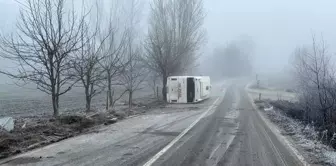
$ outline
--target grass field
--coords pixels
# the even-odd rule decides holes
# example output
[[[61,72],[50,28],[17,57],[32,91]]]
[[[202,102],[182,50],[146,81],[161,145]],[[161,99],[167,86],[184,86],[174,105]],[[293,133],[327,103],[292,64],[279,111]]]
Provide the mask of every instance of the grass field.
[[[0,116],[11,116],[16,117],[25,116],[48,115],[52,115],[51,97],[37,90],[35,90],[31,87],[27,88],[18,87],[15,85],[0,85]],[[60,97],[60,113],[68,112],[84,111],[85,105],[85,100],[83,91],[79,88],[74,88],[73,90],[66,94]],[[96,110],[105,108],[106,100],[106,93],[103,93],[93,98],[92,104],[92,108]],[[137,98],[150,95],[152,92],[146,89],[135,92],[134,98]],[[124,103],[125,100],[127,100],[127,95],[126,93],[118,103]]]

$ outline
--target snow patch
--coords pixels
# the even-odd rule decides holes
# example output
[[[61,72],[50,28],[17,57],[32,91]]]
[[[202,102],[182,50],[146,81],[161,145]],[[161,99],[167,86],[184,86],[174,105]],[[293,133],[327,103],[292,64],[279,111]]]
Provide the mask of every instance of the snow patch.
[[[279,139],[282,143],[290,149],[296,157],[300,160],[303,165],[309,165],[306,161],[305,159],[294,146],[291,142],[286,139],[287,138],[283,136],[278,128],[262,115],[259,110],[255,103],[254,104],[253,98],[249,92],[249,88],[252,83],[245,85],[245,89],[248,95],[250,101],[255,110],[256,110],[261,118],[267,125],[271,130]],[[267,112],[271,112],[273,111],[269,111]]]
[[[2,128],[5,129],[7,131],[12,131],[14,128],[14,119],[11,117],[2,117],[4,118],[0,118],[0,131]]]
[[[336,152],[335,151],[331,152],[333,151],[328,151],[323,154],[328,158],[328,162],[333,163],[335,164],[336,162]]]
[[[269,111],[273,110],[273,106],[272,106],[268,108],[264,108],[264,111]]]
[[[308,156],[311,163],[316,163],[324,165],[336,165],[336,152],[331,148],[323,144],[318,138],[318,133],[312,125],[305,125],[298,121],[284,115],[277,110],[265,112],[272,122],[276,123],[282,130],[281,134],[291,136],[296,144],[303,148],[303,149]]]
[[[225,116],[225,118],[230,119],[237,119],[239,115],[239,111],[237,109],[233,109],[228,112],[227,113]]]

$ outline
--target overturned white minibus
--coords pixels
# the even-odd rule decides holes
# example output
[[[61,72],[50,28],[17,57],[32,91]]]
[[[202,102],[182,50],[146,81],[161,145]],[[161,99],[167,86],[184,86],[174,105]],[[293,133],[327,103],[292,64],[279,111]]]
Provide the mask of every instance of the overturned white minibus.
[[[210,81],[210,77],[208,76],[171,76],[167,78],[167,86],[166,84],[167,91],[167,102],[172,103],[192,103],[199,102],[206,99],[210,97],[211,86]]]

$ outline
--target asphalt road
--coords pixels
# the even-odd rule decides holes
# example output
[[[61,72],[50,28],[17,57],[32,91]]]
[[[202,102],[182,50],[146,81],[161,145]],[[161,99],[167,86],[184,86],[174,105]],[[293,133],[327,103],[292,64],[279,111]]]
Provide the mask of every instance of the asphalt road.
[[[215,112],[204,118],[177,143],[173,146],[163,155],[156,160],[152,165],[165,165],[169,166],[186,165],[200,166],[209,165],[227,165],[238,166],[236,165],[269,166],[284,165],[293,166],[302,165],[292,152],[286,148],[270,130],[263,121],[260,116],[253,107],[242,85],[232,85],[227,91],[221,103],[217,108]]]
[[[268,166],[273,165],[300,165],[300,163],[269,129],[252,106],[243,86],[235,83],[229,86],[223,86],[226,91],[222,91],[222,86],[217,87],[214,91],[212,98],[199,104],[173,105],[165,108],[154,110],[147,114],[125,120],[101,129],[95,133],[88,134],[68,139],[42,148],[0,161],[1,165],[99,165],[143,165],[151,161],[151,165],[198,165],[202,166],[207,165],[253,165],[257,166],[262,165]],[[190,126],[195,123],[191,129]]]
[[[101,166],[106,165],[141,165],[163,148],[199,117],[204,112],[209,108],[218,97],[223,96],[222,89],[226,87],[223,83],[214,86],[214,92],[211,98],[201,103],[195,104],[176,104],[152,110],[145,114],[123,120],[117,123],[101,128],[97,131],[68,139],[49,145],[45,147],[28,152],[2,160],[0,160],[0,165],[29,165],[48,166],[57,165],[62,166],[69,165],[97,165]]]

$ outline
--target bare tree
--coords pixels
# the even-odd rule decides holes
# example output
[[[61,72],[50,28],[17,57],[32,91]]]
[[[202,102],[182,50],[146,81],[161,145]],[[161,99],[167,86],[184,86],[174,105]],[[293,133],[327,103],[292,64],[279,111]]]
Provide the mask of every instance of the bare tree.
[[[158,94],[158,84],[160,84],[159,80],[160,78],[160,76],[153,72],[149,71],[148,70],[147,75],[148,75],[146,81],[147,85],[150,87],[153,92],[154,97],[159,97]]]
[[[120,89],[115,90],[115,86],[121,87],[120,83],[118,82],[118,78],[123,71],[124,64],[123,63],[123,57],[125,53],[126,49],[126,38],[128,33],[127,28],[124,23],[122,18],[124,14],[122,10],[123,5],[121,3],[122,1],[117,0],[111,1],[106,4],[102,1],[96,1],[97,19],[96,17],[97,24],[91,35],[93,35],[92,40],[90,47],[92,51],[90,56],[94,55],[94,65],[98,72],[92,74],[96,75],[96,85],[97,93],[103,90],[100,88],[101,78],[104,78],[102,85],[107,88],[106,103],[106,109],[114,106],[115,102],[121,98],[126,92],[116,92]],[[109,11],[104,10],[108,4],[110,7]],[[87,52],[89,50],[83,50]],[[97,66],[96,61],[98,64]]]
[[[329,117],[331,109],[334,109],[336,101],[335,85],[336,85],[333,67],[331,63],[331,55],[327,52],[327,48],[324,40],[322,39],[319,43],[316,39],[314,35],[312,39],[312,44],[311,48],[307,47],[301,48],[296,49],[295,56],[295,68],[296,74],[298,78],[299,91],[301,95],[301,102],[309,112],[307,112],[307,119],[311,121],[311,119],[322,122],[322,126],[326,127],[330,121]]]
[[[124,64],[123,71],[120,77],[120,82],[125,88],[128,94],[128,104],[130,109],[132,108],[133,100],[133,95],[135,91],[141,89],[140,85],[141,85],[146,77],[145,68],[142,62],[143,51],[142,50],[142,45],[139,40],[139,32],[135,29],[139,24],[139,17],[138,17],[141,13],[140,8],[140,4],[138,0],[130,0],[130,10],[128,7],[128,18],[127,25],[128,29],[126,53],[123,64]]]
[[[145,68],[141,60],[143,54],[141,48],[138,47],[134,49],[132,45],[129,45],[126,61],[127,61],[125,64],[123,73],[121,73],[120,79],[121,85],[123,85],[128,93],[128,104],[130,109],[132,108],[133,100],[133,96],[134,92],[141,89],[141,85],[145,79],[146,77]]]
[[[50,95],[52,99],[53,111],[54,116],[59,116],[59,97],[69,91],[74,84],[68,74],[68,62],[74,52],[78,51],[82,47],[80,33],[85,18],[87,14],[82,15],[78,17],[74,10],[74,4],[70,10],[65,9],[66,0],[25,0],[24,2],[20,3],[21,7],[20,11],[19,22],[17,23],[18,33],[9,37],[1,36],[1,42],[0,47],[2,52],[1,57],[14,61],[18,66],[18,71],[2,71],[1,73],[8,75],[13,78],[37,84],[37,89]]]
[[[110,20],[109,27],[110,25],[109,31],[109,35],[105,42],[103,44],[101,48],[101,54],[103,58],[100,64],[104,71],[106,80],[107,91],[108,101],[108,106],[106,107],[113,107],[116,101],[120,99],[126,92],[127,91],[124,91],[120,94],[115,96],[115,91],[113,88],[114,85],[120,85],[117,80],[120,75],[124,70],[124,64],[123,57],[125,53],[127,32],[126,30],[119,31],[118,27],[112,27],[115,23]]]
[[[166,89],[167,77],[174,74],[178,74],[182,73],[192,66],[197,58],[197,52],[204,40],[204,32],[202,27],[204,19],[203,4],[203,0],[173,0],[169,1],[163,0],[154,0],[151,6],[151,12],[148,35],[146,43],[146,56],[144,57],[144,61],[151,70],[159,74],[162,78],[163,87],[162,92],[164,98],[166,101]]]
[[[81,40],[83,47],[79,50],[74,58],[70,63],[72,71],[73,76],[75,80],[79,80],[84,90],[86,105],[86,110],[88,113],[91,109],[91,102],[94,97],[99,94],[104,90],[103,82],[105,78],[104,77],[104,72],[100,64],[101,60],[105,58],[100,55],[102,50],[101,51],[102,46],[106,40],[109,36],[109,33],[105,34],[105,36],[100,35],[100,26],[99,12],[96,13],[96,20],[91,20],[90,22],[96,21],[96,25],[91,29],[91,25],[86,22],[83,26],[81,34]],[[97,2],[96,6],[97,12],[100,8]],[[84,6],[82,11],[85,11]]]

